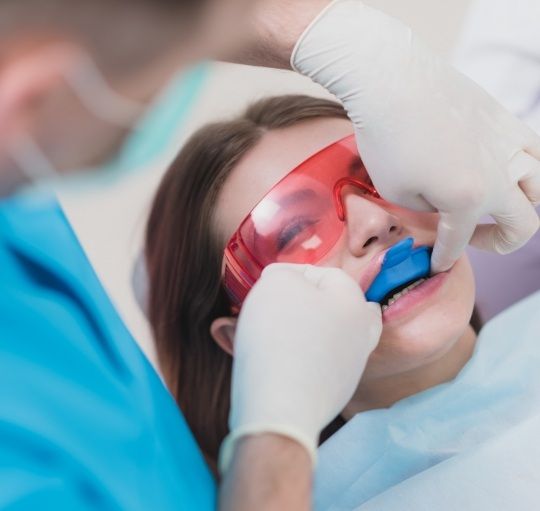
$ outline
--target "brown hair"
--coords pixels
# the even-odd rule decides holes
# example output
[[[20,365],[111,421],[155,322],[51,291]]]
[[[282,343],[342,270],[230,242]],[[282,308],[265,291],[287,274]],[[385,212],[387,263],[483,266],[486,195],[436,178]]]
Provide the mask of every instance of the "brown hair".
[[[230,304],[221,284],[221,265],[225,242],[214,230],[215,205],[223,184],[240,159],[258,142],[266,131],[286,127],[313,118],[347,118],[345,111],[338,103],[324,99],[291,95],[265,99],[252,105],[239,117],[231,121],[212,124],[201,129],[190,139],[167,171],[155,196],[146,232],[146,260],[149,277],[148,311],[156,342],[161,367],[166,380],[211,467],[215,471],[219,447],[228,431],[227,423],[230,404],[230,387],[232,360],[216,343],[210,335],[210,325],[215,318],[230,315]],[[344,423],[338,418],[324,430],[320,440],[327,438]]]
[[[256,145],[266,131],[290,126],[305,120],[324,117],[347,119],[346,113],[338,103],[324,99],[290,95],[265,99],[252,105],[239,117],[231,121],[212,124],[201,129],[190,139],[167,171],[155,196],[146,232],[146,259],[150,283],[148,308],[161,366],[167,383],[173,393],[210,465],[215,469],[219,447],[228,430],[227,424],[230,401],[231,358],[214,341],[209,332],[212,321],[218,317],[230,315],[230,305],[221,284],[220,272],[225,240],[220,240],[214,230],[215,204],[223,183],[244,154]]]

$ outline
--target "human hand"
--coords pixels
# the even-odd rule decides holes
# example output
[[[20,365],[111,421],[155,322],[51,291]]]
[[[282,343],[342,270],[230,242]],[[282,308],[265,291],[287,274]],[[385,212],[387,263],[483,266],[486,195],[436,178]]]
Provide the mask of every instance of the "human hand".
[[[533,207],[540,203],[540,137],[507,111],[482,89],[435,55],[400,22],[355,0],[338,0],[325,10],[300,38],[292,57],[293,67],[325,87],[342,100],[355,127],[360,154],[378,191],[387,200],[416,210],[438,210],[440,214],[437,239],[433,250],[432,267],[435,272],[449,268],[470,242],[477,247],[503,253],[511,252],[526,243],[538,229],[539,219]],[[490,214],[497,223],[492,225],[478,225],[481,217]]]
[[[231,410],[229,422],[231,431],[222,448],[220,463],[222,469],[228,465],[236,441],[242,436],[260,433],[277,433],[294,439],[304,446],[314,459],[319,434],[342,410],[350,399],[358,385],[368,357],[379,341],[382,325],[380,308],[377,304],[367,303],[359,285],[341,269],[288,264],[273,264],[266,268],[244,302],[239,318],[235,337]]]

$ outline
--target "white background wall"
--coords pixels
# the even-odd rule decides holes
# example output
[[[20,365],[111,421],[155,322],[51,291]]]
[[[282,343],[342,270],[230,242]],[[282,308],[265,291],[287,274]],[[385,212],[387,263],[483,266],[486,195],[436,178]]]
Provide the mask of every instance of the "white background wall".
[[[145,216],[155,188],[168,162],[180,146],[185,135],[184,130],[178,137],[177,145],[147,169],[134,173],[133,177],[106,188],[100,187],[82,192],[61,192],[61,200],[83,246],[110,296],[137,340],[151,360],[155,362],[155,355],[147,322],[135,302],[131,288],[131,272],[134,261],[140,249]],[[292,72],[268,70],[221,64],[213,68],[203,90],[198,103],[188,119],[187,133],[206,122],[235,112],[248,102],[265,95],[289,92],[300,92],[312,94],[326,94],[319,87]],[[365,0],[370,4],[405,21],[435,49],[448,56],[456,39],[460,25],[470,0]]]

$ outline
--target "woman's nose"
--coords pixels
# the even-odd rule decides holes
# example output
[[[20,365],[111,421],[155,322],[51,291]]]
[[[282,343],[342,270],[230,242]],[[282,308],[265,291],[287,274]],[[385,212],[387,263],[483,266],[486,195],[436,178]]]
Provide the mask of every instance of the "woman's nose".
[[[373,250],[374,246],[380,245],[381,249],[389,246],[398,241],[402,230],[402,225],[399,218],[389,212],[381,206],[380,202],[352,192],[342,194],[342,198],[345,208],[348,248],[352,255],[359,257]]]

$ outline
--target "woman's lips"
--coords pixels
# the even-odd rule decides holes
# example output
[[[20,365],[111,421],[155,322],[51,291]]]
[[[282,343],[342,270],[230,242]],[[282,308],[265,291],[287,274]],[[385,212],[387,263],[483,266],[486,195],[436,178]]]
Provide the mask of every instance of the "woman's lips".
[[[381,269],[386,254],[391,247],[389,247],[378,254],[371,259],[364,271],[360,279],[360,286],[362,290],[365,294],[379,273]]]
[[[398,299],[382,313],[383,322],[388,323],[399,320],[409,315],[417,313],[419,308],[425,305],[427,301],[435,296],[443,285],[452,269],[432,276]],[[371,259],[360,280],[360,287],[365,294],[380,271],[386,254],[391,247],[389,247]],[[415,243],[413,248],[417,248],[420,244]]]
[[[439,273],[431,277],[398,299],[382,313],[383,323],[388,323],[402,319],[407,316],[418,312],[418,309],[425,305],[428,300],[432,300],[439,291],[446,281],[452,269],[445,272]]]

